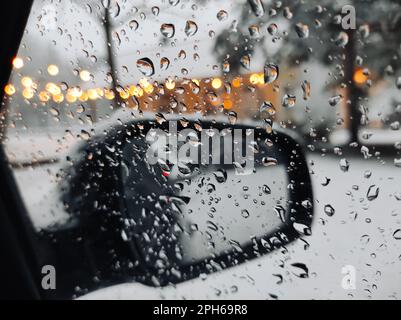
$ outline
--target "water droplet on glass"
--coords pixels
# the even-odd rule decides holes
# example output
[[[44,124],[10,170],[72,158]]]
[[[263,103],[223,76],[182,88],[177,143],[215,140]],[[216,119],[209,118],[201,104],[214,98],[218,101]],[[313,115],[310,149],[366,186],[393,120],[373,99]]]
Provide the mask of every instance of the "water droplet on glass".
[[[230,124],[233,125],[237,122],[237,117],[238,119],[237,113],[234,111],[230,111],[228,114],[228,119]]]
[[[164,37],[171,38],[174,36],[175,32],[175,28],[174,24],[165,23],[161,25],[160,30],[161,33]]]
[[[250,5],[252,10],[255,15],[255,16],[260,17],[264,15],[265,11],[263,3],[261,0],[248,0],[249,5]]]
[[[245,55],[241,57],[240,62],[243,67],[248,70],[250,69],[250,57],[249,55]]]
[[[241,216],[245,218],[248,218],[250,215],[248,211],[249,210],[244,209],[242,210],[241,211]]]
[[[170,60],[166,57],[162,57],[160,60],[160,69],[163,70],[167,70],[170,64]]]
[[[399,240],[401,240],[401,229],[398,229],[394,231],[393,234],[394,239]]]
[[[264,66],[264,82],[267,84],[274,82],[278,77],[279,75],[279,68],[276,64],[272,63],[266,63]]]
[[[293,274],[298,277],[303,278],[308,278],[309,276],[308,271],[309,273],[309,271],[306,265],[302,263],[294,263],[290,265],[293,267]]]
[[[277,112],[276,111],[273,105],[270,101],[264,101],[260,107],[260,113],[266,112],[270,115],[272,116],[273,115]]]
[[[185,31],[185,32],[187,36],[191,36],[195,35],[198,30],[198,26],[197,25],[194,21],[189,20],[186,22]]]
[[[269,186],[267,185],[263,185],[262,188],[263,193],[267,194],[271,194],[271,190]]]
[[[330,106],[334,107],[335,106],[342,100],[342,95],[336,95],[330,98],[329,99],[328,101]]]
[[[134,30],[134,31],[138,29],[139,25],[137,21],[135,20],[131,20],[129,23],[129,25],[130,29]]]
[[[369,201],[373,201],[374,200],[378,197],[379,193],[379,187],[375,185],[371,185],[368,190],[367,194],[367,198]]]
[[[340,47],[345,47],[347,44],[349,40],[349,38],[348,34],[342,31],[338,34],[338,35],[336,39],[335,40],[335,44]]]
[[[326,214],[326,215],[330,217],[334,215],[335,211],[335,209],[329,204],[327,204],[326,206],[325,204],[324,211]]]
[[[151,10],[153,14],[153,15],[158,16],[160,11],[159,7],[155,6],[154,5],[151,9]]]
[[[285,94],[282,101],[282,106],[286,108],[290,108],[295,106],[296,102],[296,98],[295,95],[287,94]]]
[[[274,166],[278,164],[278,162],[276,158],[270,157],[263,157],[262,160],[262,164],[265,166]]]
[[[304,100],[308,100],[310,98],[311,92],[311,86],[309,81],[305,80],[302,82],[303,98]]]
[[[220,10],[217,14],[216,16],[219,21],[223,21],[227,19],[228,17],[228,13],[226,11],[222,10]]]
[[[297,34],[299,38],[308,38],[309,36],[309,29],[308,25],[302,23],[298,23],[295,25],[295,29]]]
[[[277,33],[278,28],[277,24],[273,23],[271,24],[267,27],[267,29],[268,33],[273,36],[274,35]]]
[[[293,14],[290,9],[289,7],[285,7],[283,10],[283,16],[287,19],[292,19],[293,15]]]
[[[152,61],[148,58],[142,58],[137,60],[136,65],[137,67],[141,72],[143,74],[146,76],[152,76],[154,73],[154,66]]]
[[[260,36],[259,27],[257,25],[253,24],[254,25],[249,26],[248,29],[251,37],[254,38],[258,38]]]
[[[340,161],[340,168],[343,172],[347,172],[349,169],[349,163],[347,159],[343,158]]]
[[[223,183],[226,182],[227,178],[227,172],[225,170],[221,169],[220,169],[216,171],[215,170],[214,175],[215,177],[217,182],[219,183]]]

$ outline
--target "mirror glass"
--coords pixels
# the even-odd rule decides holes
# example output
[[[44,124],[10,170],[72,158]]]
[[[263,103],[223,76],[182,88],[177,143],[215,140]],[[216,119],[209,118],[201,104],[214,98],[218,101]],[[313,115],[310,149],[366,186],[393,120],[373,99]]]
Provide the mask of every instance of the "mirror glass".
[[[213,135],[186,128],[186,132],[170,135],[162,131],[149,132],[145,137],[138,137],[125,144],[123,151],[123,189],[127,210],[127,215],[135,225],[128,229],[136,239],[140,253],[147,264],[162,268],[171,265],[188,265],[235,251],[240,253],[242,248],[253,241],[278,231],[284,222],[289,201],[287,166],[276,146],[269,141],[256,139],[250,129],[215,130]],[[173,138],[178,137],[176,142],[170,143]]]

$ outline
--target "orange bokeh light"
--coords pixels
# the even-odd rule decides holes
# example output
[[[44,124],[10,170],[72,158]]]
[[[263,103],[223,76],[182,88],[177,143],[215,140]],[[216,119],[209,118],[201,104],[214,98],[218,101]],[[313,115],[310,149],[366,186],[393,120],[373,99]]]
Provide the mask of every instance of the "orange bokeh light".
[[[364,74],[364,73],[363,69],[358,68],[354,73],[353,78],[354,82],[360,85],[364,84],[368,79],[368,76]]]

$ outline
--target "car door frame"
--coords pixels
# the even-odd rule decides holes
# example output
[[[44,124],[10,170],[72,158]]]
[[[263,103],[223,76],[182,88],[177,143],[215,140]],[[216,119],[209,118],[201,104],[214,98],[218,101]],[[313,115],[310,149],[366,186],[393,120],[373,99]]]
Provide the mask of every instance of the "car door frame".
[[[43,299],[43,291],[40,286],[41,278],[38,262],[33,246],[33,239],[34,235],[33,228],[22,200],[11,169],[9,165],[2,145],[0,145],[0,180],[2,184],[2,190],[0,194],[0,262],[0,299]],[[0,111],[1,118],[5,120],[4,87],[8,83],[12,68],[12,61],[18,51],[32,5],[33,0],[14,0],[6,3],[0,13],[0,26],[2,41],[0,48],[0,83],[2,104]],[[3,121],[3,130],[6,126]],[[4,133],[0,133],[2,138]]]

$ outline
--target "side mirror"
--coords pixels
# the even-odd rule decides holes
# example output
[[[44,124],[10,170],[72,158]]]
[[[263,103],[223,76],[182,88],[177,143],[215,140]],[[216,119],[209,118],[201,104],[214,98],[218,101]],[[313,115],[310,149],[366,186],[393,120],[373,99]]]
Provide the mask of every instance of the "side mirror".
[[[105,138],[95,139],[81,150],[83,157],[68,170],[63,199],[73,218],[70,228],[52,232],[52,238],[56,238],[61,249],[67,247],[72,238],[71,231],[83,239],[81,245],[86,250],[71,250],[73,257],[71,261],[78,260],[82,262],[68,266],[64,262],[65,272],[69,268],[76,268],[85,261],[86,270],[109,284],[132,280],[152,286],[160,286],[185,281],[205,273],[215,272],[261,256],[285,245],[302,235],[310,233],[313,211],[313,198],[310,178],[306,160],[298,143],[284,133],[276,132],[267,133],[264,129],[251,126],[213,122],[180,120],[162,122],[136,122],[116,128]],[[65,282],[77,284],[78,280],[70,277]]]

